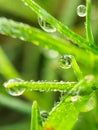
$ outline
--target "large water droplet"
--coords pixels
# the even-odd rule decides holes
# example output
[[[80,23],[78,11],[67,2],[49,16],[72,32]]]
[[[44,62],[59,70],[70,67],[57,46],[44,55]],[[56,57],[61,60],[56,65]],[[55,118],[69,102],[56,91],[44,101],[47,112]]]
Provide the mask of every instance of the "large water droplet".
[[[38,18],[38,22],[40,26],[44,31],[49,32],[51,33],[56,31],[56,28],[55,28],[49,23],[45,20],[44,20],[42,16],[39,16]]]
[[[22,95],[25,90],[24,88],[20,88],[12,87],[13,88],[10,87],[9,89],[8,85],[12,83],[23,82],[23,80],[18,78],[14,78],[16,79],[11,79],[3,84],[6,89],[6,90],[10,95],[14,96],[18,96]]]
[[[77,8],[77,15],[81,17],[85,17],[86,15],[86,6],[84,5],[79,5]]]
[[[64,69],[68,69],[71,68],[72,63],[71,65],[71,59],[70,55],[63,55],[65,56],[61,56],[60,60],[59,58],[59,63],[60,67]]]
[[[47,119],[49,115],[47,111],[41,111],[42,120],[45,121],[47,120],[45,119]]]

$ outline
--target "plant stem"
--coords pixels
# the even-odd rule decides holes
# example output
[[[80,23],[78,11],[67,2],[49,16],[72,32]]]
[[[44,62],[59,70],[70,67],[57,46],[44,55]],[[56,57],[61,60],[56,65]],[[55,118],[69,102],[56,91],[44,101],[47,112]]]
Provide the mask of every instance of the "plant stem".
[[[81,86],[84,90],[86,92],[90,90],[92,91],[94,90],[98,90],[98,81],[94,81],[94,78],[91,74],[90,76],[86,76],[83,78],[78,82],[62,82],[64,81],[59,82],[53,81],[55,82],[38,81],[39,82],[29,81],[25,81],[17,82],[17,81],[13,83],[6,82],[5,81],[4,86],[6,89],[15,88],[23,88],[27,90],[33,90],[31,91],[36,90],[41,92],[45,91],[47,92],[48,91],[55,91],[53,92],[57,91],[62,92],[67,92],[69,91],[74,92],[78,90],[79,86]],[[87,86],[89,87],[84,87]],[[82,86],[81,84],[82,82]]]
[[[60,92],[71,90],[69,89],[73,88],[73,86],[77,83],[73,82],[66,82],[60,81],[62,82],[54,82],[56,81],[52,82],[48,82],[40,81],[36,82],[32,81],[23,81],[25,82],[21,82],[7,83],[9,82],[4,83],[4,87],[8,89],[11,88],[23,88],[31,90],[46,91],[62,91]]]

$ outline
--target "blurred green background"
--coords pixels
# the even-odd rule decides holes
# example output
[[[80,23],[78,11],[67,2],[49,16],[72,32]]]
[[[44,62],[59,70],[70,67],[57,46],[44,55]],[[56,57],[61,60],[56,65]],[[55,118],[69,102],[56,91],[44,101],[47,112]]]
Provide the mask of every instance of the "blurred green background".
[[[34,80],[36,81],[41,80],[52,81],[56,80],[61,81],[59,80],[70,81],[75,81],[76,79],[72,69],[66,70],[61,69],[58,64],[58,59],[60,55],[56,52],[52,50],[48,50],[41,47],[36,46],[30,43],[15,39],[2,35],[0,35],[0,130],[26,130],[30,129],[30,116],[31,106],[33,102],[33,100],[37,100],[41,110],[45,110],[49,112],[52,108],[60,99],[60,93],[58,92],[55,93],[51,92],[39,92],[27,91],[21,96],[17,97],[13,97],[8,94],[3,87],[3,83],[11,78],[20,77],[25,80]],[[78,5],[80,4],[84,4],[86,0],[36,0],[36,2],[40,5],[56,18],[73,30],[77,33],[84,37],[85,37],[85,18],[81,18],[77,16],[76,10]],[[30,25],[38,28],[41,29],[38,23],[38,16],[31,10],[22,3],[21,0],[0,0],[0,17],[5,17],[21,22],[26,23]],[[97,107],[96,109],[90,112],[86,113],[81,113],[79,117],[79,119],[77,123],[73,129],[76,130],[97,130],[98,128],[98,119],[97,114],[98,116]],[[98,0],[92,0],[92,6],[91,21],[95,42],[97,45],[98,37],[98,14],[97,16],[98,8]],[[88,65],[85,69],[85,62],[84,65],[79,64],[84,74],[88,74],[93,73],[97,76],[98,76],[97,71],[97,66],[92,66],[92,70],[91,68],[90,70]],[[5,63],[6,59],[10,61],[7,62],[13,67],[11,68]],[[53,35],[57,35],[61,36],[60,34],[56,32],[57,33],[51,34]],[[15,69],[15,73],[12,73],[12,69]]]

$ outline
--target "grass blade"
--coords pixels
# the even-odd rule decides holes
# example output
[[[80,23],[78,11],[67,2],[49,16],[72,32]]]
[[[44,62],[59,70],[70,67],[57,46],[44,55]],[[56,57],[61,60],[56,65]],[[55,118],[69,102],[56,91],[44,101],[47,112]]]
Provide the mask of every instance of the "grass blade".
[[[78,82],[62,82],[64,81],[58,82],[47,82],[41,81],[43,82],[39,81],[38,82],[30,81],[25,81],[17,82],[17,81],[13,83],[6,82],[5,81],[4,86],[6,89],[10,89],[13,88],[13,90],[17,88],[17,89],[20,88],[18,89],[22,88],[28,90],[26,89],[30,90],[49,91],[55,91],[66,92],[66,91],[70,94],[71,94],[78,90],[79,86],[82,86],[80,90],[80,92],[81,90],[83,95],[86,94],[90,93],[94,90],[98,90],[98,81],[94,81],[94,76],[92,75],[87,75]]]
[[[26,81],[18,82],[17,81],[13,83],[6,82],[8,83],[5,82],[4,85],[5,88],[7,89],[11,88],[9,89],[14,88],[12,89],[16,88],[19,89],[17,88],[22,88],[31,90],[32,88],[32,90],[47,91],[67,91],[71,89],[72,87],[73,89],[73,86],[77,83],[73,82],[62,82],[64,81],[58,82],[46,82],[42,81],[44,82],[39,81],[37,82],[32,81],[28,82],[30,81]]]
[[[91,0],[86,0],[86,29],[87,41],[91,44],[95,43],[94,42],[94,40],[91,27]]]
[[[16,22],[12,20],[9,20],[5,18],[0,18],[0,33],[3,34],[16,38],[22,39],[23,40],[28,41],[37,45],[42,46],[46,48],[53,49],[57,51],[61,54],[65,54],[65,53],[74,55],[77,59],[79,61],[83,63],[83,64],[86,63],[85,65],[87,65],[87,66],[91,64],[92,60],[92,55],[94,60],[94,58],[97,58],[91,53],[89,53],[77,47],[72,44],[69,43],[62,39],[55,36],[50,35],[40,30],[34,28],[28,25],[21,23]],[[70,49],[71,48],[73,49]]]
[[[90,43],[80,36],[72,31],[66,26],[64,25],[53,17],[42,8],[36,3],[34,1],[30,0],[22,0],[25,4],[29,6],[34,12],[41,16],[54,27],[61,33],[70,39],[70,40],[79,45],[79,46],[89,50],[94,53],[97,54],[98,54],[98,47],[94,45],[93,46],[89,46],[92,44]]]
[[[44,124],[44,126],[45,130],[65,130],[65,129],[67,130],[71,130],[76,122],[78,121],[78,116],[80,112],[86,112],[90,111],[96,107],[96,100],[95,95],[93,92],[92,94],[84,96],[80,96],[78,95],[70,97],[64,98],[63,101],[62,101],[50,112],[49,117],[47,120]]]
[[[78,119],[79,110],[78,112],[77,109],[75,107],[73,102],[71,102],[68,98],[66,99],[65,99],[62,101],[54,108],[53,109],[50,113],[48,118],[46,122],[45,121],[44,126],[45,130],[71,130],[74,125]]]
[[[39,109],[38,105],[36,101],[34,101],[32,108],[31,121],[31,129],[29,130],[43,130],[42,126],[42,122]]]
[[[74,91],[76,94],[77,90],[82,89],[81,85],[82,87],[84,84],[84,86],[87,90],[88,91],[92,93],[92,91],[89,91],[87,87],[91,87],[93,83],[94,79],[94,77],[92,77],[88,76],[84,78],[79,82],[67,93],[59,104],[55,107],[53,109],[50,113],[48,118],[46,122],[45,121],[44,126],[45,130],[62,130],[66,129],[67,130],[71,130],[75,123],[77,122],[79,113],[83,110],[84,111],[88,111],[93,109],[96,105],[95,101],[93,99],[94,103],[93,101],[93,106],[90,107],[89,104],[92,102],[89,102],[89,94],[88,94],[86,99],[85,97],[79,98],[82,96],[77,95],[73,96],[70,96],[73,94],[74,95]],[[90,96],[92,97],[91,94]],[[89,86],[88,84],[89,82]]]

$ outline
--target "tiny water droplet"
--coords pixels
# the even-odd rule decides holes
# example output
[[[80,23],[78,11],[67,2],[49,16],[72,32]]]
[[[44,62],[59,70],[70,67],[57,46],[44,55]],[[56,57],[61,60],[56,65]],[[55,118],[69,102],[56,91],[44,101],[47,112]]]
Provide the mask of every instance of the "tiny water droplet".
[[[65,97],[66,92],[61,92],[61,99],[63,99],[64,95]]]
[[[60,84],[64,84],[64,81],[60,81]]]
[[[63,55],[65,56],[61,56],[60,60],[59,58],[59,63],[60,67],[64,69],[68,69],[71,68],[72,63],[71,65],[71,59],[70,55]]]
[[[86,6],[84,5],[79,5],[77,8],[77,15],[81,17],[85,17],[86,15]]]
[[[79,100],[79,96],[72,96],[71,99],[72,102],[77,102],[75,101]]]
[[[41,28],[45,31],[51,33],[56,31],[56,28],[55,28],[49,23],[45,20],[44,20],[42,16],[39,16],[38,18],[38,22]]]
[[[42,117],[42,120],[45,121],[47,120],[45,119],[47,119],[49,115],[47,111],[41,111],[41,113],[40,113]]]
[[[8,88],[7,86],[12,83],[23,82],[23,80],[18,78],[14,78],[16,79],[11,79],[3,84],[6,89],[6,90],[10,95],[14,96],[18,96],[22,95],[25,90],[26,89],[13,87],[11,88],[12,87]]]

